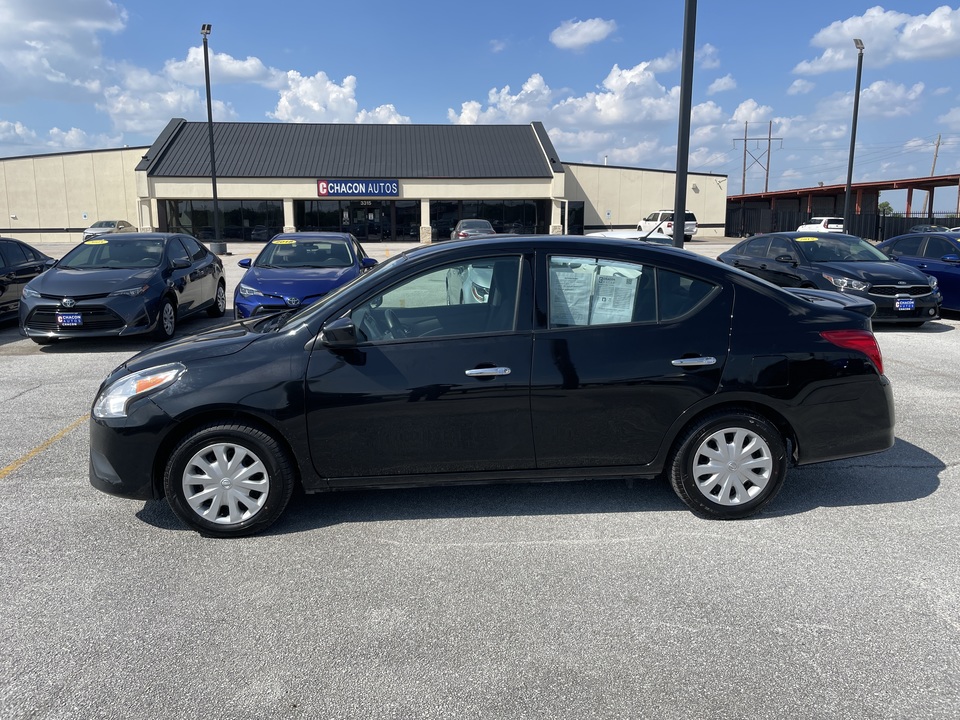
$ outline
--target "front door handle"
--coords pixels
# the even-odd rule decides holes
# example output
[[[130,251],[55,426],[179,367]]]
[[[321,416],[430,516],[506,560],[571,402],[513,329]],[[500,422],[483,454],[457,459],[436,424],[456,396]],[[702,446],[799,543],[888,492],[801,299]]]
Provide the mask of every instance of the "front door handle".
[[[507,367],[491,367],[489,368],[482,368],[467,370],[465,371],[465,375],[469,377],[490,377],[505,376],[511,374],[511,369]]]
[[[717,361],[715,357],[709,356],[702,357],[698,357],[675,359],[671,361],[671,365],[679,367],[693,367],[708,366],[716,364]]]

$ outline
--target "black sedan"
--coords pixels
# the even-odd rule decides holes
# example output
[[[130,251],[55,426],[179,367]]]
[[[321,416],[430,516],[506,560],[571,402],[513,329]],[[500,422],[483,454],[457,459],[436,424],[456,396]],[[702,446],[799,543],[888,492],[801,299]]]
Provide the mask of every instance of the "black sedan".
[[[15,239],[0,237],[0,322],[17,318],[23,287],[31,280],[47,269],[54,262],[52,258],[27,244]]]
[[[877,248],[889,256],[936,278],[943,298],[943,309],[960,311],[960,232],[933,231],[929,232],[925,231],[898,236],[878,244]]]
[[[917,326],[939,317],[939,310],[942,300],[935,278],[907,265],[896,262],[865,240],[855,236],[832,233],[784,232],[754,236],[739,243],[719,256],[719,260],[783,287],[817,288],[835,291],[868,299],[876,305],[875,322],[894,322]]]
[[[101,491],[145,501],[165,496],[178,517],[205,535],[234,537],[265,529],[280,516],[297,485],[308,493],[366,487],[666,476],[679,497],[696,513],[711,518],[739,518],[758,512],[777,495],[789,464],[807,464],[883,451],[893,443],[894,411],[891,389],[871,326],[872,303],[814,290],[788,291],[684,250],[624,240],[547,236],[492,237],[426,246],[403,252],[302,310],[242,321],[145,351],[116,368],[100,386],[91,410],[90,480]],[[451,302],[444,283],[448,273],[470,267],[489,268],[489,286],[479,302]]]
[[[157,339],[166,340],[172,337],[180,320],[196,312],[205,311],[212,317],[223,316],[227,304],[222,261],[190,235],[153,233],[104,235],[84,241],[66,254],[49,270],[25,285],[19,311],[21,332],[41,345],[65,338],[119,336],[152,333]]]

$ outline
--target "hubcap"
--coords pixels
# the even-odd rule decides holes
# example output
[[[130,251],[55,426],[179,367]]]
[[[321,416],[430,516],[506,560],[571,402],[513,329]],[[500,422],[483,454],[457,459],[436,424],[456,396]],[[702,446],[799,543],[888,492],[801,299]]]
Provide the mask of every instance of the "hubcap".
[[[225,288],[222,286],[218,286],[216,302],[219,311],[222,312],[225,310],[226,305],[226,301]]]
[[[769,446],[760,436],[743,428],[727,428],[715,432],[706,438],[696,450],[693,460],[693,478],[697,487],[706,499],[719,505],[732,506],[743,504],[761,494],[772,478],[773,460]]]
[[[208,521],[222,525],[233,525],[250,519],[261,510],[269,494],[270,479],[266,468],[257,455],[244,446],[230,443],[215,443],[200,450],[189,460],[183,472],[182,487],[186,501],[197,515]]]
[[[167,335],[172,335],[175,329],[175,311],[171,303],[166,303],[163,308],[161,321]]]

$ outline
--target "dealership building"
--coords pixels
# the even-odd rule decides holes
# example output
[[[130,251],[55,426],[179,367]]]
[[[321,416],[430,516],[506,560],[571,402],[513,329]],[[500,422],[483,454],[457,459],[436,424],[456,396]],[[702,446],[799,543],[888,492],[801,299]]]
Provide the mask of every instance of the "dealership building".
[[[519,125],[451,125],[296,124],[223,122],[213,124],[217,205],[221,241],[265,240],[279,232],[319,230],[350,231],[362,241],[429,242],[447,238],[459,219],[485,218],[500,232],[575,234],[605,229],[631,229],[650,212],[673,207],[676,174],[670,171],[562,162],[541,122]],[[205,241],[215,239],[209,124],[173,118],[151,146],[0,159],[0,233],[34,243],[79,241],[82,230],[98,220],[127,220],[143,230],[185,231]],[[687,177],[687,209],[695,213],[700,223],[699,237],[723,236],[726,205],[726,175],[691,173]]]

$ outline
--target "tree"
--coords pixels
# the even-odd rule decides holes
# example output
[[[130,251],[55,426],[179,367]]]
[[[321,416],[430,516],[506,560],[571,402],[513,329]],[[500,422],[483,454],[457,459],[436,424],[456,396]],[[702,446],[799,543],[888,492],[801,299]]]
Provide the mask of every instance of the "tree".
[[[883,215],[893,215],[893,209],[889,202],[885,201],[878,202],[878,212]]]

